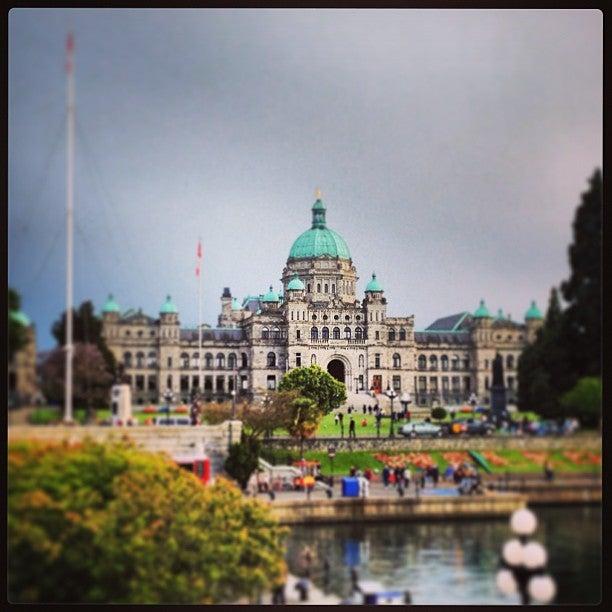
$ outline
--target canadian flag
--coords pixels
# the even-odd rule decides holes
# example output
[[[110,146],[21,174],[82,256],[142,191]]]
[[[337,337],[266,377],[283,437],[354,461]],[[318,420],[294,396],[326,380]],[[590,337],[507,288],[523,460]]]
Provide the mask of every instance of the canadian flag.
[[[198,277],[200,276],[202,259],[202,247],[200,239],[198,242],[197,248],[196,259],[197,257],[196,268],[196,276]]]
[[[66,43],[66,71],[71,74],[73,67],[73,63],[74,41],[74,36],[72,32],[69,32],[67,36]]]

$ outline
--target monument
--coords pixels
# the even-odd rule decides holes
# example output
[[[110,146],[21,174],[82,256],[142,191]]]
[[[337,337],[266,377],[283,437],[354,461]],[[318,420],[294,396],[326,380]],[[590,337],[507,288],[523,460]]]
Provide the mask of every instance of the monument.
[[[503,362],[503,358],[498,352],[492,363],[492,376],[491,399],[491,408],[492,416],[497,425],[504,419],[507,418],[507,408],[506,389],[504,381]]]

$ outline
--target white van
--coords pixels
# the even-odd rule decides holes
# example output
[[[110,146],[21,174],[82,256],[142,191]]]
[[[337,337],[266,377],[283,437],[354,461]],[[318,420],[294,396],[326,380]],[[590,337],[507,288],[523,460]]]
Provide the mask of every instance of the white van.
[[[188,417],[162,416],[157,416],[154,421],[155,425],[164,426],[189,426],[191,423],[191,419]]]

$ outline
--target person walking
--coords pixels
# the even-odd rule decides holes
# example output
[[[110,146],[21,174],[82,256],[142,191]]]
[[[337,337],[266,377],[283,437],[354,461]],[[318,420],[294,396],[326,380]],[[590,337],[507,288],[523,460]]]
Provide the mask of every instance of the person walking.
[[[395,481],[396,485],[398,488],[402,486],[403,480],[403,468],[399,467],[396,467],[394,471]]]
[[[439,479],[440,474],[439,473],[439,469],[437,464],[435,464],[432,469],[432,478],[434,487],[437,487]]]
[[[272,595],[272,605],[285,605],[286,603],[285,591],[288,571],[287,570],[286,564],[283,564],[283,569],[280,576],[276,582],[273,586]]]
[[[411,477],[411,472],[408,466],[407,464],[403,472],[403,480],[405,489],[408,489],[410,485]]]
[[[368,414],[370,414],[371,416],[372,412],[372,406],[370,405],[367,406]]]
[[[367,412],[367,409],[365,404],[364,403],[362,409],[364,416]]]
[[[380,412],[381,411],[376,411],[375,419],[376,423],[377,438],[381,437],[380,436],[380,431],[382,416]]]
[[[382,478],[384,487],[387,488],[389,483],[389,479],[390,471],[389,467],[385,464],[383,469],[382,472]]]
[[[339,423],[341,434],[341,438],[345,437],[344,436],[344,427],[343,422],[344,414],[340,411],[338,414]]]
[[[349,439],[352,438],[356,438],[356,428],[355,421],[353,417],[351,417],[349,424]]]

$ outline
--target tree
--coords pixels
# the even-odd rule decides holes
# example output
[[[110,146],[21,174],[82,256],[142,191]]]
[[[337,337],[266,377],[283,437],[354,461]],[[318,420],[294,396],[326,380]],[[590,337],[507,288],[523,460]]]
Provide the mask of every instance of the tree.
[[[601,326],[602,312],[601,308],[602,206],[602,173],[597,168],[589,180],[589,189],[581,195],[581,202],[576,210],[573,226],[573,242],[569,249],[569,258],[571,269],[570,278],[561,284],[562,295],[567,303],[565,314],[568,334],[572,349],[570,357],[573,370],[577,378],[584,376],[601,376],[601,345],[602,341]]]
[[[300,455],[303,456],[303,445],[304,439],[311,437],[316,431],[323,416],[323,413],[315,401],[307,397],[298,397],[291,402],[291,412],[286,427],[290,435],[300,441]]]
[[[107,346],[102,334],[102,330],[103,324],[101,319],[95,315],[93,303],[90,301],[82,302],[77,311],[73,309],[73,343],[94,344],[98,349],[104,358],[108,372],[115,377],[118,373],[118,366],[113,354]],[[56,340],[59,346],[64,346],[65,342],[66,326],[66,312],[64,311],[59,320],[55,321],[52,327],[52,334]]]
[[[13,289],[9,287],[8,294],[8,307],[9,311],[8,315],[9,333],[8,341],[9,357],[10,362],[14,355],[26,346],[28,341],[27,330],[23,324],[10,314],[19,312],[21,307],[21,299],[19,294]]]
[[[193,475],[178,467],[166,455],[147,453],[126,444],[98,444],[90,442],[70,446],[33,442],[19,442],[9,444],[8,513],[8,591],[10,600],[17,603],[178,603],[201,604],[230,603],[244,596],[252,598],[279,578],[284,568],[283,530],[262,502],[245,499],[235,486],[220,477],[213,486],[205,486]]]
[[[346,387],[317,365],[313,365],[309,367],[300,367],[292,369],[284,375],[279,384],[279,390],[296,390],[304,397],[312,399],[317,405],[322,410],[323,414],[328,414],[333,410],[339,408],[346,400]]]
[[[97,347],[92,344],[80,344],[75,344],[73,358],[73,397],[76,404],[86,405],[87,411],[87,419],[91,421],[95,416],[95,405],[108,405],[110,387],[113,381],[112,375],[108,372],[106,363]],[[41,367],[42,391],[50,401],[60,403],[64,402],[65,360],[65,353],[63,349],[57,348],[52,351]]]
[[[596,377],[582,377],[573,388],[562,396],[561,403],[566,412],[567,416],[577,417],[586,427],[594,427],[600,424],[602,405],[602,383],[600,378]]]
[[[243,432],[240,442],[230,446],[229,453],[224,465],[225,470],[227,474],[236,480],[243,490],[246,489],[251,474],[257,469],[260,450],[261,445],[258,439],[246,436]]]

